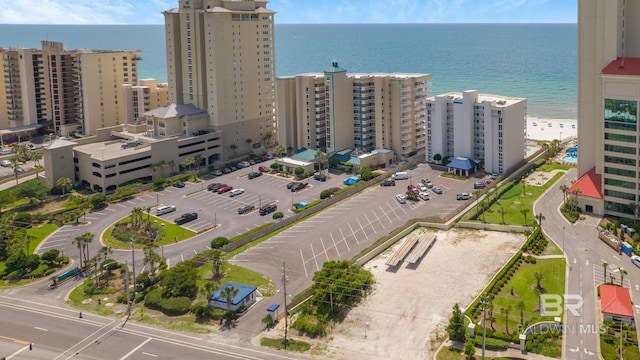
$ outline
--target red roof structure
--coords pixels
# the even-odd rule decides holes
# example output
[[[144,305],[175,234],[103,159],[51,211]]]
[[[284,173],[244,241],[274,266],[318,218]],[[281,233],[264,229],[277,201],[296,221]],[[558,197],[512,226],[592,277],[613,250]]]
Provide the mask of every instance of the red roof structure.
[[[640,75],[640,58],[624,57],[619,57],[610,63],[604,68],[600,72],[601,74],[616,75],[627,75],[631,76],[636,75]]]
[[[629,291],[627,288],[611,285],[604,285],[600,285],[600,300],[601,312],[604,313],[618,316],[633,317],[633,309]]]
[[[574,190],[579,188],[579,195],[598,199],[603,199],[601,188],[601,175],[597,174],[594,167],[581,177],[572,185],[571,185],[567,191],[568,194],[573,194]]]

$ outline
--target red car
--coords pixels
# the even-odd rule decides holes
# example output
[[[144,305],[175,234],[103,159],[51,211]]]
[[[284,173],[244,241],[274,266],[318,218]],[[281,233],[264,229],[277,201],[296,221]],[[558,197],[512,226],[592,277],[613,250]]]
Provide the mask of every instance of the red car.
[[[259,169],[259,171],[265,173],[270,171],[270,169],[265,166],[261,166],[257,169]]]
[[[217,191],[218,194],[222,194],[227,192],[233,190],[233,187],[231,186],[224,186],[220,188]]]
[[[407,186],[407,190],[408,190],[414,193],[414,194],[418,194],[420,192],[418,188],[415,185],[411,184]]]

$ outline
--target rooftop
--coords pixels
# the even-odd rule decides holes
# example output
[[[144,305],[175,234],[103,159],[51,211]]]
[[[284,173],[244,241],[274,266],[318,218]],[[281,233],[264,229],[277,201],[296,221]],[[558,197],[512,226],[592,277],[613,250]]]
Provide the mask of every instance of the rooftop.
[[[619,57],[610,63],[604,68],[600,72],[601,74],[612,75],[619,75],[636,76],[640,75],[640,58],[624,57]]]
[[[594,167],[581,177],[567,190],[567,194],[573,194],[577,190],[579,195],[599,199],[603,199],[601,188],[601,175],[597,174]]]
[[[601,312],[609,314],[629,317],[633,317],[633,310],[629,290],[625,288],[613,285],[604,285],[600,285],[600,304]]]

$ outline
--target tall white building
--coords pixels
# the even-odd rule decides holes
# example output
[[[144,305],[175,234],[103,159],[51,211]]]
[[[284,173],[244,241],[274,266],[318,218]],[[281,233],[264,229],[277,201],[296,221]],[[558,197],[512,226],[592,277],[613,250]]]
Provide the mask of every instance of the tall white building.
[[[640,196],[640,129],[638,125],[638,103],[640,99],[640,16],[640,2],[627,0],[580,0],[578,4],[578,170],[579,179],[569,189],[569,193],[576,193],[582,210],[599,214],[611,214],[633,218]]]
[[[483,166],[485,171],[493,173],[505,173],[522,164],[524,157],[524,152],[526,137],[526,99],[496,95],[480,94],[475,90],[469,90],[462,93],[453,92],[427,98],[427,120],[426,161],[431,162],[441,162],[447,159],[451,160],[458,157],[470,158],[478,162]]]
[[[275,144],[277,136],[275,118],[275,65],[274,12],[266,8],[267,0],[179,0],[179,7],[164,12],[167,50],[167,65],[169,88],[169,102],[177,104],[191,104],[208,113],[209,117],[207,131],[222,132],[223,158],[228,159],[255,151],[260,151]]]
[[[277,78],[279,143],[294,149],[309,148],[331,153],[347,149],[355,149],[366,152],[376,149],[386,149],[393,150],[398,158],[404,158],[425,152],[425,102],[430,90],[431,74],[391,73],[349,73],[334,61],[330,68],[321,73],[310,73]]]

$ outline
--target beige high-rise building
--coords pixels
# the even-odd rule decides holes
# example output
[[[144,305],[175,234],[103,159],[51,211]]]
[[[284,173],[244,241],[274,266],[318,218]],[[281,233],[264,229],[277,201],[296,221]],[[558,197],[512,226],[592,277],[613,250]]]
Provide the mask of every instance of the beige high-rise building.
[[[640,99],[640,13],[640,2],[616,0],[580,0],[578,4],[578,157],[578,181],[569,188],[569,193],[575,193],[583,211],[599,214],[613,214],[632,218],[637,212],[640,195],[640,154],[638,118],[638,103]]]
[[[164,83],[158,84],[157,80],[153,79],[140,79],[138,85],[124,84],[121,87],[122,92],[121,103],[123,110],[123,124],[134,126],[142,125],[146,126],[144,118],[144,113],[151,110],[168,105],[168,85]]]
[[[117,125],[123,122],[122,108],[119,104],[120,98],[120,88],[122,84],[137,84],[137,67],[140,51],[76,50],[65,49],[63,43],[51,41],[42,41],[42,49],[0,49],[2,56],[0,71],[0,127],[11,130],[21,131],[24,126],[50,125],[55,133],[66,136],[75,133],[82,135],[91,135],[99,128]]]
[[[425,151],[425,108],[430,86],[431,74],[381,73],[349,73],[334,61],[330,68],[321,73],[310,73],[277,78],[279,143],[294,149],[305,148],[320,150],[329,154],[346,149],[355,149],[367,152],[377,149],[389,149],[394,151],[397,157],[402,159]]]
[[[275,144],[277,136],[275,117],[275,70],[274,12],[266,8],[267,1],[253,0],[179,0],[179,8],[164,11],[167,48],[167,68],[169,87],[169,103],[192,104],[209,114],[208,131],[222,132],[223,158],[228,159],[254,152],[261,152]]]

